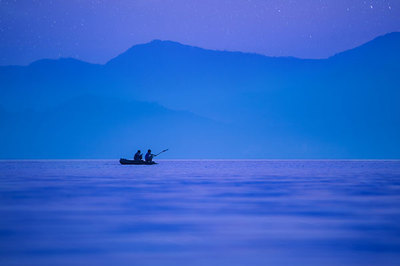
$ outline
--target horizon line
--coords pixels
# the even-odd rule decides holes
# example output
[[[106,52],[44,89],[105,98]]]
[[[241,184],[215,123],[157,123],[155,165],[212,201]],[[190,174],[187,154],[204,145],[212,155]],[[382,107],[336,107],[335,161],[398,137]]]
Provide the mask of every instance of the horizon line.
[[[247,159],[232,159],[228,158],[220,159],[222,158],[216,159],[199,159],[191,158],[183,159],[173,158],[175,159],[169,158],[164,159],[158,159],[154,161],[400,161],[400,158],[394,159],[387,159],[383,158],[379,159],[360,159],[362,158],[354,159],[339,158],[331,159],[322,158],[318,159],[275,159],[259,158],[251,159],[253,158]],[[95,159],[73,159],[61,158],[45,159],[0,159],[0,162],[13,161],[114,161],[118,162],[120,160],[115,158],[107,159],[106,158],[100,159],[99,158]]]

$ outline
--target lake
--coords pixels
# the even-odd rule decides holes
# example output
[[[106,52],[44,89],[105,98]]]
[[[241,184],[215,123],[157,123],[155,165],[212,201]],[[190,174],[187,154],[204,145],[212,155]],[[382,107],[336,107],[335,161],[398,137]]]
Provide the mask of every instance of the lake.
[[[0,161],[0,265],[219,265],[400,265],[400,161],[348,161],[328,160],[324,161],[304,160],[160,160],[158,165],[148,166],[122,166],[115,160],[24,160],[20,161]]]

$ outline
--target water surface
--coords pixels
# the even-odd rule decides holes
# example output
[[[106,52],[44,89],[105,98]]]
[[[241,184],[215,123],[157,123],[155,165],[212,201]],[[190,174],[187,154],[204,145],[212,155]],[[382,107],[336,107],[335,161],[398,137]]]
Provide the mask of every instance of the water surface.
[[[0,265],[254,265],[400,265],[400,161],[215,161],[165,160],[154,166],[121,166],[114,160],[68,160],[44,161],[0,161]]]

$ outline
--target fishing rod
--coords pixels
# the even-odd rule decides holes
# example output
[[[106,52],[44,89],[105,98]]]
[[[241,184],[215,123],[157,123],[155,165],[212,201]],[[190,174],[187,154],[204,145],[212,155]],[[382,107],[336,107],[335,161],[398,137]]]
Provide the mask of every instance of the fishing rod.
[[[153,156],[155,157],[159,155],[164,152],[168,151],[170,149],[166,149],[162,151],[155,155]]]

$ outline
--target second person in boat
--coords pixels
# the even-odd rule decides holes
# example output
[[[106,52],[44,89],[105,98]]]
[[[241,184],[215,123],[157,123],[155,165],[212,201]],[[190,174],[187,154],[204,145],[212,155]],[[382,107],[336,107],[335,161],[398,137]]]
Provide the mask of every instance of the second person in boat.
[[[134,160],[137,161],[142,161],[142,154],[140,150],[139,150],[135,153],[134,158]]]

